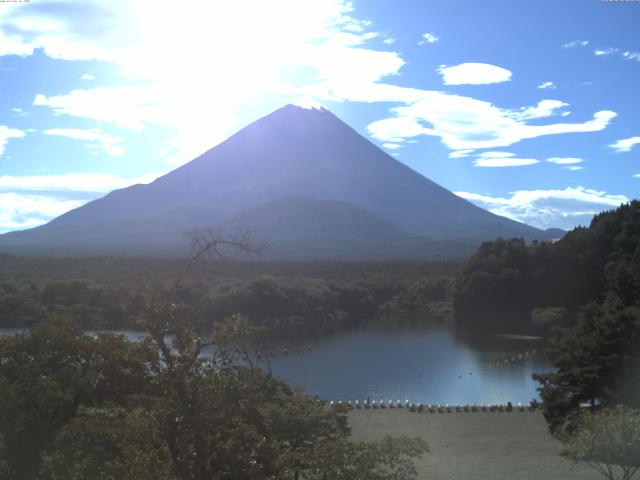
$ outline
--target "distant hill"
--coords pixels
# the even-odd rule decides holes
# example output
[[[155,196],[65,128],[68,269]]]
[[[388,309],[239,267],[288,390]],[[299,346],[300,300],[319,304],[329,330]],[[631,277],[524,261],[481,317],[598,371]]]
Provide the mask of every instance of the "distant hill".
[[[640,307],[640,201],[634,200],[616,209],[598,214],[592,220],[589,227],[578,227],[567,233],[558,242],[526,245],[519,239],[499,240],[484,243],[463,265],[455,282],[453,298],[457,323],[481,331],[520,332],[527,331],[548,332],[552,326],[574,323],[581,307],[591,302],[602,303],[608,297],[628,306]]]
[[[558,236],[556,231],[546,232],[488,212],[459,197],[409,168],[384,152],[325,109],[306,109],[288,105],[256,121],[194,160],[147,185],[136,185],[116,191],[60,216],[47,224],[33,229],[0,235],[0,249],[12,252],[79,254],[173,255],[182,253],[187,245],[183,232],[197,226],[242,227],[252,231],[256,239],[269,241],[271,255],[281,258],[363,258],[382,255],[388,258],[466,256],[482,241],[502,236],[544,240]]]

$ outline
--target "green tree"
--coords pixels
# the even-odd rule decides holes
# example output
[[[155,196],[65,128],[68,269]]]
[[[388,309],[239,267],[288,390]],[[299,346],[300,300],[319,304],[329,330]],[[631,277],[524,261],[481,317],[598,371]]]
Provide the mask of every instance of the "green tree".
[[[266,327],[253,325],[239,315],[206,328],[196,316],[197,309],[184,282],[190,266],[171,287],[156,291],[140,309],[139,325],[150,335],[138,343],[113,335],[84,336],[73,321],[60,317],[51,318],[27,334],[0,338],[0,466],[2,474],[15,472],[16,480],[109,479],[214,480],[256,479],[265,480],[322,478],[407,480],[416,477],[410,459],[427,451],[421,440],[388,439],[381,443],[351,443],[343,409],[330,409],[291,388],[271,374],[267,361],[272,339]],[[226,241],[210,232],[193,236],[195,248],[190,265],[209,251],[220,256],[229,248],[250,249],[243,239]],[[361,291],[348,293],[347,300],[358,308]]]
[[[103,335],[96,338],[83,335],[74,322],[66,318],[54,317],[36,327],[28,334],[0,337],[0,435],[4,436],[8,463],[19,480],[32,480],[38,472],[42,455],[65,424],[75,417],[78,407],[104,404],[108,402],[124,402],[129,395],[140,392],[148,385],[146,363],[150,358],[148,349],[142,344],[133,344],[122,337]]]
[[[633,407],[640,407],[640,308],[626,307],[615,297],[611,297],[601,306],[592,304],[582,310],[579,321],[574,327],[559,329],[549,338],[546,348],[546,355],[557,370],[533,376],[542,384],[539,389],[543,402],[543,411],[552,433],[561,436],[575,428],[580,405],[586,403],[595,406],[610,406],[621,404]]]
[[[153,412],[139,407],[129,410],[119,407],[106,408],[82,408],[74,418],[59,432],[44,458],[39,477],[46,480],[174,480],[167,447],[159,435],[157,420]]]

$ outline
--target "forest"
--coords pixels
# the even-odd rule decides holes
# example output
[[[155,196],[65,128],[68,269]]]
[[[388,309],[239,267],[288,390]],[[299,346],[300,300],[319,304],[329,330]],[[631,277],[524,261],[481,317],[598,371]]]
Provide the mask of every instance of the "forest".
[[[616,209],[595,216],[589,227],[576,228],[555,243],[526,245],[519,239],[505,240],[501,239],[483,244],[475,255],[465,263],[455,281],[452,297],[456,325],[479,330],[537,331],[546,334],[545,354],[556,371],[533,376],[541,383],[540,393],[550,430],[561,438],[575,430],[580,420],[580,405],[589,405],[594,409],[620,405],[640,409],[640,201],[635,200]]]
[[[577,227],[555,242],[526,244],[520,239],[500,239],[482,244],[478,251],[463,265],[453,284],[452,301],[457,325],[482,330],[528,330],[548,333],[551,326],[575,324],[580,308],[591,302],[600,304],[608,297],[614,296],[627,306],[638,306],[640,287],[640,202],[636,200],[615,210],[595,215],[589,227]]]
[[[484,244],[464,265],[438,264],[391,265],[379,264],[280,264],[204,262],[181,278],[182,264],[172,260],[69,259],[1,257],[0,321],[3,326],[31,327],[28,333],[0,337],[0,474],[6,479],[231,479],[235,478],[350,479],[415,479],[411,458],[425,454],[429,448],[420,439],[401,437],[375,442],[352,442],[343,407],[329,408],[273,377],[264,358],[289,333],[321,334],[361,326],[371,322],[451,322],[454,328],[478,331],[533,331],[545,334],[545,354],[554,370],[533,376],[540,384],[541,405],[551,433],[564,442],[569,456],[587,458],[579,439],[585,436],[592,419],[621,419],[622,426],[636,422],[640,399],[640,202],[636,201],[596,216],[589,227],[577,228],[558,241],[548,244],[499,239]],[[85,336],[83,329],[137,328],[149,333],[140,343],[109,333]],[[203,349],[214,345],[215,355],[201,356]],[[587,416],[585,406],[602,417]]]
[[[83,259],[10,257],[5,255],[0,260],[0,327],[28,327],[55,313],[72,317],[83,329],[135,329],[145,303],[151,299],[171,293],[193,308],[195,323],[206,329],[214,319],[222,320],[235,313],[246,315],[255,322],[278,329],[284,334],[303,334],[329,333],[359,326],[375,321],[390,323],[424,321],[447,322],[450,318],[449,286],[456,264],[401,265],[397,264],[288,264],[203,262],[191,271],[189,281],[175,288],[173,284],[185,262],[171,259]]]

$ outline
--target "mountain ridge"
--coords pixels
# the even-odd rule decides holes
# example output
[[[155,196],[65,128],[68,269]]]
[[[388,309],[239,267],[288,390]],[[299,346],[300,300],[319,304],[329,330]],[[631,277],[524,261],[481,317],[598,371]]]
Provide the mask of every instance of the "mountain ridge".
[[[343,240],[366,250],[366,243],[355,237],[375,237],[373,223],[381,232],[396,229],[402,240],[388,241],[385,245],[389,250],[419,239],[440,242],[450,240],[473,244],[500,236],[544,240],[549,236],[543,231],[488,212],[459,197],[390,156],[327,110],[308,109],[287,105],[257,120],[190,162],[145,185],[140,184],[118,190],[58,217],[47,224],[27,231],[14,232],[0,236],[0,248],[31,249],[58,247],[77,251],[103,249],[117,251],[121,249],[178,251],[182,232],[197,226],[222,225],[232,228],[232,219],[259,207],[279,202],[281,213],[288,209],[281,203],[287,198],[293,203],[303,198],[316,200],[304,202],[311,216],[322,210],[324,222],[316,222],[317,235],[330,235],[333,221],[327,211],[336,216],[341,208],[345,217],[353,220],[367,218],[362,231],[353,228]],[[290,220],[281,236],[272,227],[270,237],[274,244],[291,244],[296,230]],[[291,207],[287,210],[302,220],[298,209]],[[323,255],[332,255],[328,246]]]

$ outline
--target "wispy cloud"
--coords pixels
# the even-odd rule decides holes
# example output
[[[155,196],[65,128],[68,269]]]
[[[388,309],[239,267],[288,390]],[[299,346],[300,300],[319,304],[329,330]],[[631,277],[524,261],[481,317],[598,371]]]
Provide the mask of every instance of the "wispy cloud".
[[[112,174],[88,173],[71,173],[67,174],[53,175],[19,176],[4,175],[0,177],[0,192],[24,192],[28,191],[49,192],[82,192],[93,193],[108,192],[139,183],[150,183],[161,175],[157,173],[131,178],[125,178]]]
[[[110,174],[82,173],[39,176],[0,176],[0,233],[8,231],[30,228],[40,225],[72,209],[80,206],[113,190],[122,188],[139,183],[150,183],[161,174],[153,174],[135,178],[125,178]]]
[[[81,77],[82,80],[84,80],[88,81],[95,80],[95,77],[93,75],[85,73]]]
[[[550,157],[545,160],[548,162],[561,165],[569,165],[573,164],[582,163],[583,159],[575,157]]]
[[[4,154],[6,146],[10,139],[25,137],[26,133],[18,129],[12,128],[2,125],[0,125],[0,158]]]
[[[38,226],[70,210],[78,207],[85,203],[84,201],[65,199],[58,199],[36,194],[21,194],[9,192],[7,193],[0,192],[0,233],[4,233],[9,231],[26,229]]]
[[[156,115],[161,112],[154,111],[154,105],[157,106],[159,92],[149,87],[121,86],[123,87],[106,87],[90,89],[78,89],[64,95],[57,95],[48,97],[42,94],[38,94],[34,97],[33,105],[50,107],[57,116],[62,114],[114,124],[119,127],[139,131],[144,128],[145,122],[149,122]]]
[[[622,139],[615,142],[609,145],[609,147],[618,153],[627,152],[631,151],[631,150],[635,145],[640,144],[640,136],[633,136],[633,137]]]
[[[431,33],[426,33],[422,34],[422,40],[417,44],[421,45],[428,44],[426,43],[431,44],[435,43],[439,41],[439,37]]]
[[[384,143],[382,146],[387,149],[395,150],[396,149],[402,148],[402,146],[401,144],[393,143]]]
[[[579,40],[577,41],[573,41],[563,44],[562,47],[565,48],[585,47],[589,45],[591,41],[587,40]]]
[[[124,149],[119,145],[122,141],[122,138],[113,136],[109,134],[103,133],[100,129],[95,128],[86,130],[78,129],[48,129],[43,131],[44,134],[56,136],[60,136],[76,140],[91,142],[85,146],[91,149],[101,149],[111,156],[120,156],[124,154]]]
[[[581,123],[551,123],[544,125],[529,125],[526,118],[540,118],[552,113],[562,102],[550,104],[541,102],[536,106],[518,110],[512,110],[500,108],[488,102],[468,97],[437,92],[420,92],[420,99],[408,105],[391,109],[392,117],[372,122],[367,128],[373,137],[382,141],[398,141],[398,139],[417,137],[421,135],[438,136],[452,150],[484,149],[509,146],[522,140],[542,136],[569,133],[592,132],[603,130],[617,114],[611,111],[600,111],[595,113],[592,119]]]
[[[623,57],[629,60],[631,60],[640,61],[640,52],[632,52],[626,51],[622,53]]]
[[[473,153],[473,150],[468,149],[466,150],[456,150],[449,153],[448,157],[451,158],[463,158],[467,157]]]
[[[552,90],[556,89],[556,85],[552,82],[551,81],[547,81],[542,83],[537,86],[538,89],[547,89]]]
[[[640,61],[640,52],[624,51],[619,48],[610,47],[608,48],[600,48],[594,50],[594,55],[601,57],[612,55],[620,56],[622,59],[636,61]]]
[[[509,196],[503,197],[464,192],[454,192],[458,195],[494,213],[541,228],[557,227],[566,229],[570,229],[578,225],[588,225],[594,215],[604,210],[609,210],[629,201],[625,195],[618,195],[579,186],[562,189],[538,190],[522,190],[511,192]]]
[[[448,67],[444,65],[440,66],[437,70],[442,76],[444,85],[462,85],[464,84],[475,85],[499,83],[509,81],[512,75],[512,72],[504,68],[489,64],[481,63],[464,63],[454,66]]]
[[[549,100],[545,99],[540,101],[536,106],[523,108],[521,112],[514,114],[516,118],[523,120],[541,118],[543,118],[555,115],[557,110],[561,109],[570,104],[557,100]]]
[[[531,165],[539,163],[540,160],[528,158],[517,158],[514,153],[497,151],[482,152],[473,162],[476,167],[487,167],[491,168],[512,167],[519,167]]]

